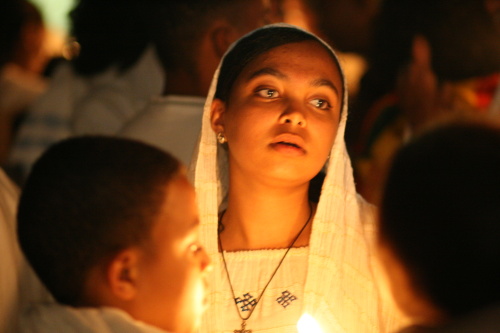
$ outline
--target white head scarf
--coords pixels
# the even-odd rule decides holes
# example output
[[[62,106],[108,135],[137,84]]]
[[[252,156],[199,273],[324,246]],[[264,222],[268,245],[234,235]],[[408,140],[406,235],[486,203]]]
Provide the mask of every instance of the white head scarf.
[[[316,319],[325,332],[387,332],[393,329],[394,319],[381,302],[371,267],[371,245],[373,232],[374,209],[356,193],[351,165],[344,141],[344,134],[347,118],[347,90],[345,78],[338,60],[344,90],[340,121],[334,143],[331,149],[330,157],[316,213],[313,221],[310,239],[307,280],[304,291],[304,310]],[[201,222],[201,239],[213,261],[214,271],[222,269],[217,239],[218,221],[218,213],[228,190],[228,173],[227,152],[218,145],[215,134],[211,128],[210,115],[221,66],[219,65],[213,79],[204,109],[202,128],[198,149],[194,155],[190,170],[196,190]],[[283,27],[302,30],[288,24],[274,24],[255,30]],[[322,40],[311,34],[314,37],[335,55],[334,51]],[[210,298],[210,305],[214,300],[215,290]],[[238,46],[237,41],[227,52]],[[218,315],[215,313],[209,313],[208,317]]]

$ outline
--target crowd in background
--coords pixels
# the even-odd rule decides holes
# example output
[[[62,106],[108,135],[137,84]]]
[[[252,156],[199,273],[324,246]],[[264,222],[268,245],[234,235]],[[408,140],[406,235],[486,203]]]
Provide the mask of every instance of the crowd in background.
[[[15,213],[20,195],[36,161],[55,145],[69,138],[91,135],[106,136],[143,142],[173,156],[189,169],[188,176],[199,168],[205,152],[200,153],[206,129],[205,118],[217,113],[206,108],[224,56],[246,34],[270,23],[285,22],[309,31],[333,48],[346,84],[342,99],[349,114],[345,126],[346,174],[353,174],[355,190],[370,204],[381,208],[377,220],[379,259],[387,271],[396,303],[417,327],[403,332],[427,332],[425,327],[442,326],[442,332],[465,332],[483,319],[484,332],[498,327],[499,291],[489,282],[499,278],[498,260],[494,259],[499,250],[494,240],[498,235],[496,199],[500,194],[496,148],[500,145],[500,0],[267,0],[159,1],[78,0],[69,14],[70,22],[68,41],[55,57],[46,50],[47,29],[40,11],[28,0],[2,0],[0,7],[0,90],[1,246],[9,257],[0,259],[0,266],[16,267],[0,272],[0,330],[12,329],[18,309],[31,302],[51,299],[23,258],[17,243]],[[329,184],[328,172],[324,170],[311,179],[311,186]],[[215,133],[220,144],[216,150],[228,152],[223,130]],[[216,216],[227,203],[218,197]],[[483,308],[488,308],[485,315],[467,318]],[[219,185],[224,187],[224,175],[217,174]],[[227,188],[209,193],[221,196]],[[26,286],[19,296],[16,292],[22,285]],[[464,300],[450,297],[457,292]],[[214,256],[222,246],[219,239]],[[185,172],[177,166],[173,173]],[[464,259],[460,266],[454,257]]]

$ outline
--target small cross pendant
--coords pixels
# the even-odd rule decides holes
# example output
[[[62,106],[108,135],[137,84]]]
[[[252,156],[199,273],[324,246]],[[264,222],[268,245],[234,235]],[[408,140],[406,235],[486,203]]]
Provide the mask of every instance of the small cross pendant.
[[[252,333],[252,330],[249,330],[245,329],[246,323],[245,319],[244,321],[243,319],[241,326],[241,330],[235,330],[232,332],[237,333]]]

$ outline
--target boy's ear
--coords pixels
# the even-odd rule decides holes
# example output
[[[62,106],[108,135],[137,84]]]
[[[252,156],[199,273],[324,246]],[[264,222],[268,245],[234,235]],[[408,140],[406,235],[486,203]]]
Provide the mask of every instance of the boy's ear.
[[[107,274],[108,283],[113,294],[122,301],[128,301],[134,299],[137,294],[137,277],[138,271],[139,253],[137,249],[131,248],[122,251],[112,259],[108,267]]]
[[[412,44],[412,61],[418,65],[424,66],[430,70],[432,70],[431,60],[432,56],[432,52],[431,47],[428,41],[423,35],[418,35],[413,38]]]
[[[224,133],[225,127],[224,120],[224,116],[226,109],[226,103],[219,99],[214,99],[211,106],[211,111],[210,115],[211,125],[212,128],[215,133]]]

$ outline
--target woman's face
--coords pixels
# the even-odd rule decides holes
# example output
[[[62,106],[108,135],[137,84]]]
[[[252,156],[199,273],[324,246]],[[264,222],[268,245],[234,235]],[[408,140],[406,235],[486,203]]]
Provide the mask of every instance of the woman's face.
[[[231,176],[240,172],[243,176],[260,177],[269,181],[285,181],[289,184],[307,182],[319,172],[326,161],[335,137],[339,123],[343,92],[343,87],[338,67],[331,55],[318,41],[305,41],[276,47],[254,59],[241,73],[232,88],[230,96],[226,103],[216,99],[212,106],[212,127],[217,133],[223,132],[228,142]]]

